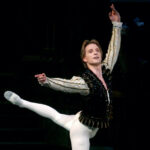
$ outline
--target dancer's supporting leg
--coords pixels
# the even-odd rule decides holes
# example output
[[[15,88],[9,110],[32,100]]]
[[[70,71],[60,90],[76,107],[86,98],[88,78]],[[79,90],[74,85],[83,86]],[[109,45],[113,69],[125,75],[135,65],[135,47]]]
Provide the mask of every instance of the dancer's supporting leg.
[[[75,119],[74,120],[74,121],[70,130],[70,136],[72,148],[72,150],[89,150],[90,148],[90,139],[94,137],[96,134],[98,130],[98,128],[96,128],[92,129],[86,126],[81,123],[80,122],[78,118],[79,114],[77,114]]]

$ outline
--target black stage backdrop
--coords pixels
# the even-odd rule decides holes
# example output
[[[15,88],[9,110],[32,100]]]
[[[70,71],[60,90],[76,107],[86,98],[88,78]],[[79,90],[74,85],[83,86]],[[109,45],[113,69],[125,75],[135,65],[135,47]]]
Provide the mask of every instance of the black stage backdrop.
[[[87,1],[38,1],[25,1],[17,1],[4,4],[1,21],[1,32],[2,30],[1,38],[0,73],[1,80],[0,89],[0,147],[14,147],[18,148],[25,147],[42,147],[47,146],[51,149],[59,148],[70,149],[70,144],[69,133],[49,120],[41,117],[31,111],[19,108],[6,101],[3,96],[4,91],[11,90],[17,93],[23,98],[33,102],[43,103],[51,106],[55,108],[60,112],[68,114],[73,114],[80,110],[81,102],[78,95],[71,95],[57,92],[39,85],[33,75],[45,72],[48,77],[57,77],[69,79],[74,75],[78,75],[84,70],[80,58],[80,50],[83,40],[88,39],[97,39],[101,45],[105,56],[110,38],[112,26],[108,17],[109,7],[112,1],[85,0]],[[142,114],[138,112],[137,104],[140,100],[141,104],[140,109],[145,108],[147,103],[144,102],[149,98],[148,93],[148,87],[149,75],[148,71],[149,65],[149,37],[150,31],[149,26],[150,24],[147,13],[150,8],[150,2],[131,2],[113,1],[117,9],[120,13],[123,24],[121,49],[118,60],[113,72],[113,90],[114,112],[114,119],[112,123],[112,127],[108,130],[98,132],[97,136],[91,140],[91,149],[111,149],[115,150],[136,149],[136,129],[139,124],[139,118],[142,118]]]

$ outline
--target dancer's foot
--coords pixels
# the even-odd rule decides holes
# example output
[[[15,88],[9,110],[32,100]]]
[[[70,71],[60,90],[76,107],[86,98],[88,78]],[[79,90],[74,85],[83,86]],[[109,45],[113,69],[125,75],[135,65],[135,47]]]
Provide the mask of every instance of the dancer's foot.
[[[23,103],[22,99],[19,97],[21,96],[19,96],[13,92],[11,91],[5,91],[4,93],[4,97],[10,102],[21,107],[22,107]]]

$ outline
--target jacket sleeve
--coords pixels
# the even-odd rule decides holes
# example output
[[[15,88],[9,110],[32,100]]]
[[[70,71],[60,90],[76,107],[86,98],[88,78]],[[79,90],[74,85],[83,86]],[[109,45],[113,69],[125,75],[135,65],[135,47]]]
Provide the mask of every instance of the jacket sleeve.
[[[105,59],[103,60],[102,65],[103,65],[112,72],[114,66],[117,60],[119,53],[121,42],[121,36],[122,22],[112,22],[113,26],[111,39],[109,44]]]
[[[51,78],[47,77],[45,82],[42,85],[40,82],[41,86],[43,86],[48,87],[54,90],[55,90],[68,93],[78,93],[82,95],[88,95],[89,93],[89,89],[87,85],[84,80],[80,77],[76,76],[74,76],[70,79],[55,78]]]

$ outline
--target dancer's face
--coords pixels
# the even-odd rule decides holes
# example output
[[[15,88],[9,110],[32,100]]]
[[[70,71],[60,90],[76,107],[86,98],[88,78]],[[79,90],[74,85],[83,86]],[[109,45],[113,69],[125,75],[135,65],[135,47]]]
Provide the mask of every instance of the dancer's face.
[[[101,64],[101,62],[102,56],[99,48],[96,44],[92,43],[90,44],[88,44],[85,48],[85,55],[83,59],[84,62],[88,65],[92,65],[96,66],[100,64]]]

